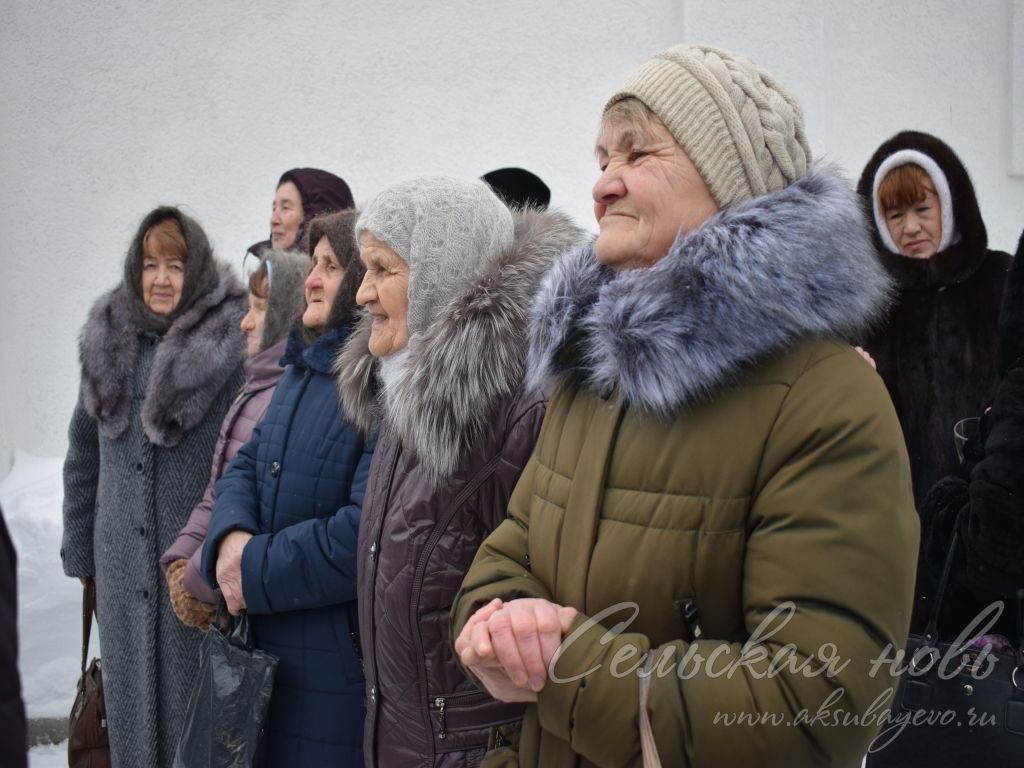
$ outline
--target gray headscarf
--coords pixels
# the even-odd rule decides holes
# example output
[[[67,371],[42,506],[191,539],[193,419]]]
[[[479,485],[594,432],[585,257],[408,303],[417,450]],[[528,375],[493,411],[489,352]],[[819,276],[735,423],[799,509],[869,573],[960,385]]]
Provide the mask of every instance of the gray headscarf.
[[[367,231],[389,246],[410,266],[409,285],[408,329],[410,338],[427,330],[443,308],[494,253],[512,245],[514,225],[510,211],[482,180],[439,176],[429,177],[423,176],[399,182],[380,192],[364,210],[356,223],[355,233],[357,240],[363,231]]]
[[[127,293],[133,319],[140,330],[164,333],[178,317],[185,313],[198,298],[214,288],[218,283],[217,265],[206,234],[197,222],[175,207],[161,206],[150,212],[141,223],[125,257],[123,284]],[[168,315],[158,315],[150,310],[144,301],[141,284],[143,243],[150,228],[167,219],[175,220],[182,231],[186,248],[184,282],[179,302]]]
[[[267,307],[260,347],[260,352],[270,348],[286,336],[297,317],[302,313],[304,306],[304,283],[309,270],[309,260],[304,254],[274,249],[263,253],[262,262],[267,265],[267,276],[268,286]]]

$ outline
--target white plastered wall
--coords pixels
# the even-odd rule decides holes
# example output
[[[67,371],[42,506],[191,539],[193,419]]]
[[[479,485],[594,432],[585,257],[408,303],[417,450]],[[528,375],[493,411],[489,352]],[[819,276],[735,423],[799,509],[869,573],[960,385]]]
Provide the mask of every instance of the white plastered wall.
[[[1010,99],[1024,93],[1024,60],[1011,54],[1024,45],[1024,4],[1019,0],[927,0],[923,2],[788,0],[753,2],[702,0],[625,3],[621,0],[399,3],[163,1],[140,4],[7,0],[0,28],[0,475],[7,471],[14,447],[45,455],[60,455],[77,388],[76,337],[91,302],[119,279],[121,259],[138,220],[157,203],[183,204],[204,224],[220,255],[238,264],[247,245],[265,235],[273,185],[282,171],[293,166],[325,167],[347,178],[359,202],[396,178],[426,171],[474,175],[505,165],[522,165],[540,174],[553,190],[553,201],[590,226],[594,128],[604,100],[625,75],[653,51],[677,42],[705,42],[744,52],[774,72],[804,103],[811,147],[857,175],[876,145],[899,129],[917,128],[938,134],[956,148],[973,175],[993,246],[1012,251],[1024,220],[1024,179],[1019,175],[1024,114]]]

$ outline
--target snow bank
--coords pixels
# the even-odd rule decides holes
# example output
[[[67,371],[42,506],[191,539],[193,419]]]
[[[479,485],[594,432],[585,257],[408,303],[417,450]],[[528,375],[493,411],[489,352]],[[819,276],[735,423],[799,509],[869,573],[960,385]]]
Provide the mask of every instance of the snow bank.
[[[29,752],[29,768],[67,768],[68,763],[67,758],[68,743],[66,741],[56,745],[43,745],[31,748]]]
[[[62,459],[38,457],[16,450],[12,471],[0,483],[0,504],[18,556],[18,584],[21,682],[28,718],[67,717],[72,705],[80,666],[82,589],[78,581],[64,576],[59,555],[62,531]],[[99,655],[97,631],[94,623],[90,655]]]

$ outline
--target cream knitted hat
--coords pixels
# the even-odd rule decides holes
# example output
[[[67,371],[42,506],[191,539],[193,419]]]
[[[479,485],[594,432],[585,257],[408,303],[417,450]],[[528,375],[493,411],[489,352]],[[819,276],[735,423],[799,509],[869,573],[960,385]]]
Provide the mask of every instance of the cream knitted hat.
[[[807,172],[812,155],[805,135],[801,108],[792,95],[767,72],[743,56],[707,46],[678,45],[658,53],[634,71],[605,106],[605,112],[617,102],[630,97],[639,99],[661,119],[702,175],[718,205],[722,207],[786,187]]]
[[[421,176],[398,182],[380,192],[364,210],[356,223],[355,234],[357,241],[363,231],[369,231],[379,240],[389,245],[410,267],[408,290],[408,325],[410,336],[427,330],[443,308],[495,253],[513,244],[514,227],[511,213],[486,183],[481,180],[439,176]]]

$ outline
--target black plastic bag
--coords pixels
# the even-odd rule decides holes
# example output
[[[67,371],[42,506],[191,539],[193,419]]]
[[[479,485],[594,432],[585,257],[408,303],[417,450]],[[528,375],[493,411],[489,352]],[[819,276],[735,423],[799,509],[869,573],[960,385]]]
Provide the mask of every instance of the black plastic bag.
[[[276,656],[252,647],[252,641],[248,618],[244,612],[236,619],[234,629],[229,632],[222,629],[219,610],[200,647],[200,664],[197,678],[187,709],[185,723],[175,756],[174,768],[253,768],[260,756],[265,733],[265,724],[278,660]]]

